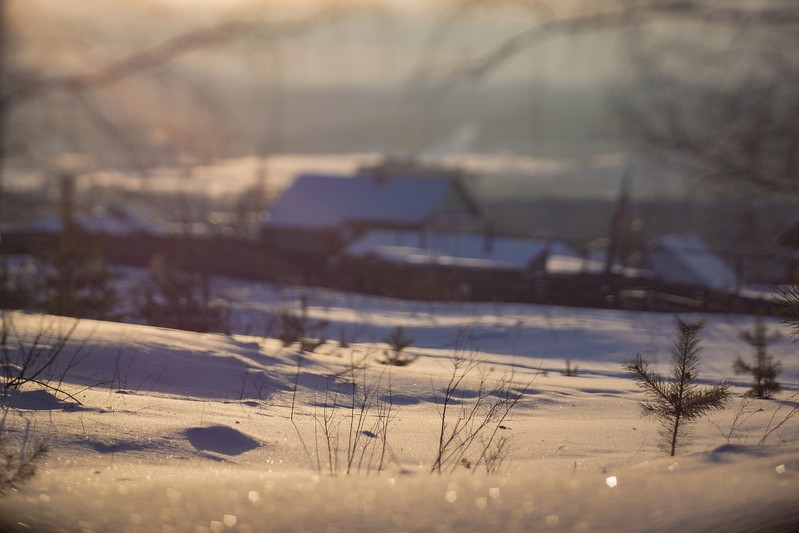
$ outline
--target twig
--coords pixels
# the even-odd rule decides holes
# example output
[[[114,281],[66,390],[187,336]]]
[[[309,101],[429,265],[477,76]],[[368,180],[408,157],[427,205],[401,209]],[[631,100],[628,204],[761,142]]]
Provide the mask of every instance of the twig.
[[[799,404],[795,405],[782,420],[773,427],[771,426],[778,411],[790,401],[799,396],[799,393],[795,393],[782,401],[772,414],[763,436],[758,443],[760,445],[764,444],[768,437],[775,431],[781,427],[793,417],[799,410]]]

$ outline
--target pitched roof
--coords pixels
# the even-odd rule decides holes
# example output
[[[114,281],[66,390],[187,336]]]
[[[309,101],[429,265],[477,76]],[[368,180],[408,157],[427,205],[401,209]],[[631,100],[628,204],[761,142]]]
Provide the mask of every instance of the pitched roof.
[[[709,249],[700,239],[693,235],[668,235],[656,240],[653,260],[654,262],[653,268],[658,271],[659,262],[657,253],[665,253],[679,261],[681,265],[690,271],[696,281],[707,287],[719,289],[735,286],[737,277],[734,271],[716,254]],[[668,280],[673,273],[663,270],[660,274]],[[675,274],[674,282],[686,281]]]
[[[394,176],[380,179],[371,175],[339,176],[316,174],[306,174],[298,177],[293,184],[272,207],[269,218],[264,224],[268,226],[285,226],[309,228],[337,227],[348,221],[359,221],[379,223],[418,224],[429,218],[445,196],[457,188],[456,181],[448,179],[425,179],[417,177]]]
[[[113,204],[113,205],[96,207],[86,212],[79,212],[74,215],[74,221],[80,229],[88,233],[115,235],[129,235],[138,233],[161,234],[166,233],[165,229],[125,206]],[[37,219],[33,225],[33,229],[40,231],[57,233],[63,230],[63,225],[60,216],[48,216]]]

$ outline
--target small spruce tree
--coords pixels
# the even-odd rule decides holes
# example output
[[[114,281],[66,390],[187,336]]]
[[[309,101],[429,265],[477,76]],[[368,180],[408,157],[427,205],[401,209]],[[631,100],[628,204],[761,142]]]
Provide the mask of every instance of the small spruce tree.
[[[754,361],[750,364],[738,357],[733,364],[734,371],[738,374],[751,374],[754,379],[754,386],[749,390],[749,395],[758,398],[769,398],[775,393],[779,391],[781,387],[776,378],[781,371],[781,364],[768,350],[768,344],[781,337],[776,331],[770,334],[762,319],[758,318],[752,330],[744,330],[740,332],[739,337],[754,349]]]
[[[575,364],[575,366],[571,366],[571,362],[568,358],[565,363],[565,369],[560,372],[565,376],[570,377],[574,377],[578,376],[578,368]]]
[[[5,309],[30,309],[34,307],[36,302],[36,295],[42,292],[41,288],[42,281],[31,275],[31,269],[23,269],[12,267],[9,263],[9,258],[7,254],[0,254],[0,301]]]
[[[112,285],[114,276],[102,257],[98,243],[88,235],[82,234],[76,230],[63,232],[53,258],[53,272],[45,280],[46,301],[43,308],[49,313],[67,316],[96,319],[116,319],[114,310],[118,302],[118,296]]]
[[[393,366],[406,366],[416,360],[417,356],[413,355],[407,355],[402,352],[412,344],[414,339],[406,335],[402,326],[396,326],[387,336],[387,337],[382,341],[390,347],[384,351],[384,359],[377,361],[381,364]]]
[[[107,267],[102,256],[100,243],[95,237],[84,232],[76,222],[74,215],[75,206],[74,197],[74,176],[64,174],[61,178],[60,216],[62,228],[57,245],[52,254],[53,273],[45,279],[45,311],[52,314],[95,319],[115,319],[114,310],[118,302],[118,296],[112,286],[113,274]]]
[[[229,320],[225,309],[214,300],[208,279],[200,275],[179,270],[157,257],[151,265],[149,280],[141,286],[137,311],[139,316],[151,325],[198,332],[227,332]]]
[[[632,361],[625,363],[624,367],[644,392],[646,398],[639,403],[643,416],[657,419],[662,423],[664,437],[668,443],[670,455],[674,456],[679,442],[684,434],[686,425],[711,411],[723,409],[730,397],[729,388],[731,384],[727,381],[708,387],[701,388],[696,384],[700,368],[699,356],[701,352],[700,335],[704,322],[686,323],[677,318],[677,337],[672,348],[672,363],[670,377],[662,379],[638,353]]]
[[[303,293],[300,297],[300,306],[299,313],[292,311],[284,310],[277,315],[278,323],[278,330],[276,337],[286,346],[290,346],[296,343],[300,343],[300,349],[307,352],[313,352],[318,348],[326,343],[327,339],[322,335],[318,338],[311,336],[323,332],[329,325],[329,321],[325,320],[314,321],[309,317],[308,296]]]

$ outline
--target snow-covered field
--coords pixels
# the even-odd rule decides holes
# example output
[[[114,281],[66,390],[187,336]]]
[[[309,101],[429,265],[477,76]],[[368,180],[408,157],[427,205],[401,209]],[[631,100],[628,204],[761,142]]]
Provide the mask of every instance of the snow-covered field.
[[[329,320],[328,337],[356,339],[346,350],[330,342],[315,353],[303,355],[263,336],[268,326],[267,312],[295,308],[303,290],[224,280],[222,289],[234,303],[234,335],[198,334],[139,325],[81,321],[61,357],[83,345],[82,359],[68,372],[62,386],[76,401],[30,386],[9,396],[2,424],[6,449],[18,451],[21,441],[41,439],[51,447],[35,477],[0,498],[0,531],[187,531],[191,532],[254,531],[786,531],[799,528],[799,416],[772,430],[795,408],[799,381],[799,346],[786,337],[772,344],[772,353],[783,362],[783,390],[776,399],[744,401],[747,377],[732,374],[735,356],[750,357],[750,348],[737,338],[740,329],[753,326],[753,316],[681,316],[686,320],[705,318],[702,382],[733,378],[735,397],[726,410],[696,422],[675,458],[662,451],[658,423],[639,417],[640,392],[622,370],[622,363],[639,353],[663,370],[669,359],[675,319],[671,315],[504,304],[418,303],[318,290],[307,292],[312,320]],[[480,458],[488,433],[452,460],[452,473],[430,474],[438,451],[444,390],[453,372],[453,354],[481,361],[461,382],[448,415],[447,428],[480,397],[480,386],[510,378],[506,391],[524,396],[494,433],[507,444],[494,473],[487,474]],[[419,357],[407,367],[388,367],[376,362],[383,356],[381,340],[398,325],[415,341],[407,352]],[[63,319],[12,313],[15,330],[27,337]],[[359,408],[351,409],[352,375],[357,397],[372,389],[374,401],[358,427]],[[567,359],[578,368],[578,376],[562,375]]]

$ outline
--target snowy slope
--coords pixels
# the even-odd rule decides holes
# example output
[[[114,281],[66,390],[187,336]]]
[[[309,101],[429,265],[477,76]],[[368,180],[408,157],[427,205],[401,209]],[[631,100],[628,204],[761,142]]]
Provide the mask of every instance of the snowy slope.
[[[658,424],[638,417],[639,390],[622,374],[621,363],[638,352],[661,364],[668,360],[674,316],[505,304],[415,303],[328,291],[308,292],[311,317],[330,320],[330,337],[344,328],[358,339],[352,348],[336,350],[332,342],[318,353],[302,355],[262,336],[269,311],[295,307],[303,291],[227,280],[222,288],[235,302],[236,335],[205,335],[137,325],[82,321],[64,353],[84,344],[86,356],[68,372],[63,386],[81,405],[31,386],[8,397],[3,425],[7,449],[16,450],[24,439],[44,439],[51,447],[36,477],[0,499],[0,530],[67,531],[528,531],[562,529],[573,531],[666,531],[673,530],[786,531],[799,524],[799,417],[789,420],[757,444],[798,402],[787,398],[799,390],[799,365],[795,344],[784,338],[773,345],[773,352],[783,363],[784,392],[776,399],[745,402],[737,396],[726,411],[698,422],[675,459],[661,451]],[[466,405],[477,396],[481,374],[489,382],[512,371],[513,390],[526,394],[501,429],[510,442],[508,455],[495,475],[459,467],[450,475],[429,474],[436,454],[443,389],[452,372],[451,359],[459,339],[467,338],[481,364],[465,380],[456,399]],[[355,375],[360,387],[372,383],[391,393],[392,413],[383,472],[367,456],[349,476],[343,474],[349,438],[348,369],[364,359],[369,364]],[[745,392],[748,380],[732,374],[732,359],[749,351],[736,335],[754,322],[752,317],[705,316],[703,380],[736,379],[735,393]],[[419,358],[407,367],[389,369],[375,362],[383,355],[379,341],[398,324],[415,340],[409,351]],[[29,336],[58,318],[13,314],[16,329]],[[378,412],[371,410],[359,438],[373,445]],[[331,455],[322,426],[326,416],[340,424],[331,434],[338,439]],[[578,377],[562,376],[566,358],[579,367]],[[745,417],[735,418],[735,410],[744,404]],[[463,457],[475,462],[474,450]]]

